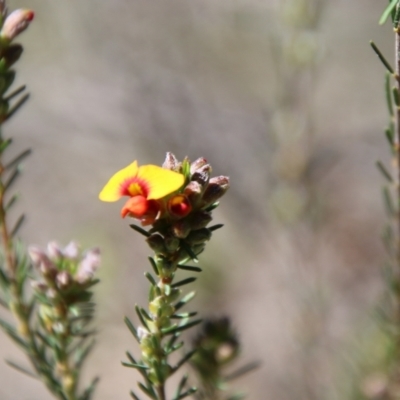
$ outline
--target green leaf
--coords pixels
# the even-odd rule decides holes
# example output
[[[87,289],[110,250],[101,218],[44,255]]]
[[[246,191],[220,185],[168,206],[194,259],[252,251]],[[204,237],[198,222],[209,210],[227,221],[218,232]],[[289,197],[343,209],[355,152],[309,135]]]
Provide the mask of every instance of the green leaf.
[[[95,340],[92,340],[91,343],[84,348],[78,348],[75,355],[76,363],[75,369],[76,368],[78,370],[80,369],[83,363],[92,350],[94,346],[95,342]]]
[[[394,71],[390,64],[383,55],[373,41],[370,41],[370,44],[372,48],[382,63],[391,74],[394,74]],[[395,0],[398,1],[400,0]]]
[[[182,247],[186,252],[192,260],[197,261],[198,261],[197,257],[193,250],[192,249],[188,244],[183,241],[181,241],[181,245]]]
[[[180,400],[189,396],[197,392],[197,388],[195,387],[191,387],[185,392],[181,394],[177,397],[174,398],[174,400]]]
[[[184,342],[182,341],[175,345],[171,346],[165,346],[165,351],[167,355],[168,355],[178,350],[184,346]]]
[[[189,284],[197,280],[197,278],[195,277],[190,277],[185,279],[184,279],[171,285],[172,288],[175,288]]]
[[[131,397],[135,400],[140,400],[140,398],[132,391],[130,391],[130,393]]]
[[[4,101],[9,101],[13,98],[21,93],[26,89],[26,85],[23,85],[21,86],[6,96],[4,97]]]
[[[192,312],[189,312],[177,314],[172,315],[171,318],[175,319],[179,319],[190,318],[198,314],[198,312],[194,312],[196,311]]]
[[[30,96],[31,95],[27,94],[23,96],[22,96],[16,103],[9,111],[6,116],[6,119],[4,120],[8,120],[26,103]]]
[[[9,139],[3,140],[0,142],[0,154],[2,154],[8,147],[12,142],[12,140],[10,137]]]
[[[95,377],[89,387],[87,388],[81,397],[80,400],[91,400],[93,394],[98,382],[100,381],[99,377]]]
[[[157,283],[154,278],[149,272],[145,272],[144,276],[145,274],[145,276],[153,286],[157,286]]]
[[[19,176],[21,173],[21,169],[18,167],[17,166],[6,181],[4,185],[4,191],[7,191],[12,185]]]
[[[391,75],[389,72],[386,72],[385,75],[385,91],[387,104],[390,116],[392,117],[394,116],[393,105],[392,97],[392,93],[390,85],[390,81]]]
[[[396,215],[396,210],[395,210],[390,191],[388,187],[384,187],[383,190],[383,195],[385,207],[387,214],[390,217],[392,217]]]
[[[395,104],[398,108],[400,104],[400,98],[399,91],[397,87],[393,87],[392,91],[393,99],[395,103]],[[393,114],[390,115],[393,116]]]
[[[159,276],[159,273],[156,262],[154,260],[152,257],[148,257],[148,259],[152,267],[154,272],[157,275],[155,276]]]
[[[202,269],[198,267],[194,266],[180,265],[177,266],[178,269],[190,271],[195,272],[202,272]]]
[[[122,365],[126,367],[137,369],[149,369],[149,367],[144,365],[138,364],[129,363],[125,362],[121,362]]]
[[[140,340],[138,336],[137,331],[133,324],[129,319],[128,317],[125,317],[124,320],[125,323],[132,334],[138,342],[139,344],[140,342]]]
[[[385,135],[390,146],[391,146],[392,149],[394,145],[394,133],[392,129],[388,128],[386,128],[385,131]]]
[[[183,297],[175,306],[175,311],[177,311],[192,300],[195,296],[197,294],[193,291]]]
[[[215,225],[214,225],[208,228],[211,232],[212,230],[212,232],[221,228],[225,225],[221,224],[217,224]]]
[[[381,25],[383,25],[394,10],[395,8],[399,2],[399,0],[391,0],[390,4],[387,6],[380,18],[379,23]]]
[[[394,29],[397,29],[399,25],[400,15],[400,7],[397,7],[394,13],[394,17],[392,12],[393,23]]]
[[[177,363],[175,367],[173,367],[173,372],[175,372],[191,358],[197,351],[197,349],[194,349],[189,352]]]
[[[389,172],[386,168],[381,161],[377,161],[376,164],[376,165],[378,169],[386,180],[390,183],[393,183],[393,179],[390,173]]]
[[[11,367],[24,374],[32,378],[39,379],[39,377],[33,372],[17,364],[10,360],[5,360],[7,364]]]
[[[175,334],[175,333],[183,331],[195,326],[201,323],[203,321],[200,319],[188,323],[184,325],[178,326],[173,325],[173,326],[167,328],[163,328],[162,327],[161,332],[166,335],[171,334]]]
[[[27,149],[21,153],[8,163],[6,164],[4,168],[7,170],[8,170],[16,166],[33,152],[32,151],[31,149]]]
[[[26,350],[28,349],[28,347],[24,340],[19,336],[14,327],[13,327],[5,321],[1,319],[0,320],[0,326],[9,337],[16,342],[16,344]]]
[[[149,328],[146,321],[141,312],[141,310],[138,305],[135,305],[135,310],[138,316],[140,321],[145,328],[149,331],[151,330]]]
[[[157,397],[153,391],[152,391],[141,383],[139,381],[138,385],[140,389],[152,399],[155,400],[157,400]]]
[[[10,200],[9,200],[5,206],[5,208],[6,214],[16,202],[17,201],[19,196],[16,194],[12,196]]]
[[[0,268],[0,284],[2,288],[6,291],[8,288],[10,284],[9,278],[8,277],[4,271]]]
[[[186,373],[181,379],[178,385],[175,396],[173,399],[174,400],[176,400],[179,396],[184,388],[186,384],[188,379],[188,375]]]
[[[25,214],[21,214],[11,231],[10,233],[11,237],[15,237],[16,236],[18,232],[25,220]]]
[[[149,237],[150,235],[150,233],[144,229],[134,224],[131,224],[130,227],[134,230],[146,237]]]

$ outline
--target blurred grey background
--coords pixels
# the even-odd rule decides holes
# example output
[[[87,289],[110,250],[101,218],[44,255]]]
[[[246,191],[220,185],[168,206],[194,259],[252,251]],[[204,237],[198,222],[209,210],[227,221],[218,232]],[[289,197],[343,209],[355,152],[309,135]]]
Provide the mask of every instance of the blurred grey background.
[[[195,285],[198,295],[190,309],[198,308],[203,316],[230,315],[242,341],[242,363],[260,359],[262,367],[233,384],[248,394],[248,399],[308,400],[359,398],[369,374],[378,373],[382,342],[375,315],[383,293],[382,267],[385,257],[380,237],[385,222],[380,190],[383,180],[375,168],[375,161],[380,158],[388,164],[389,155],[382,131],[387,121],[383,89],[384,70],[367,43],[373,38],[390,60],[393,46],[390,26],[378,27],[378,19],[387,2],[372,0],[281,0],[131,0],[85,1],[23,0],[9,2],[9,8],[27,7],[36,11],[36,19],[20,39],[26,50],[17,66],[19,83],[27,83],[33,98],[5,128],[5,133],[14,138],[13,153],[31,146],[34,152],[16,189],[21,193],[20,211],[26,211],[28,218],[22,234],[25,242],[42,246],[54,239],[66,245],[72,238],[87,246],[100,245],[104,257],[96,294],[98,305],[98,344],[87,364],[87,379],[98,374],[101,379],[95,398],[99,400],[129,398],[129,389],[136,387],[136,373],[119,365],[127,349],[138,355],[138,348],[123,323],[124,315],[134,318],[134,303],[146,305],[147,283],[142,271],[149,269],[146,244],[119,216],[120,204],[101,203],[96,196],[111,174],[136,159],[141,163],[161,164],[167,151],[194,159],[203,155],[211,162],[215,175],[230,175],[232,186],[215,215],[215,222],[226,225],[214,235],[200,262],[205,271]],[[50,400],[42,385],[0,363],[0,398],[6,400]],[[0,340],[0,357],[24,363],[24,357],[2,333]]]

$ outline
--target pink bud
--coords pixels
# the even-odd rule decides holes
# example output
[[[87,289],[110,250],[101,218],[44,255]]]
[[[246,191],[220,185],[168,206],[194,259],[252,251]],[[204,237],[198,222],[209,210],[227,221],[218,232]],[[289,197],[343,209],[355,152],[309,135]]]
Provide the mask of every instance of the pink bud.
[[[168,169],[174,171],[178,171],[181,165],[178,161],[174,154],[170,153],[172,152],[167,152],[165,160],[162,166],[163,168]]]
[[[71,259],[73,260],[78,258],[79,254],[79,246],[77,242],[71,241],[63,250],[63,254],[66,258]]]
[[[70,284],[72,279],[71,280],[71,275],[66,271],[61,271],[63,272],[59,272],[56,277],[56,284],[59,289],[63,289],[67,288]]]
[[[34,12],[30,10],[26,9],[19,9],[12,12],[6,19],[0,33],[1,37],[10,41],[14,39],[18,35],[24,31],[29,25],[29,23],[33,20],[34,16]]]
[[[47,246],[47,254],[51,259],[56,260],[60,259],[63,256],[62,251],[60,245],[55,241],[51,241],[53,242],[49,242]]]
[[[80,263],[78,269],[75,279],[78,283],[84,284],[90,281],[98,268],[99,268],[101,259],[100,254],[100,249],[95,248],[88,251]]]

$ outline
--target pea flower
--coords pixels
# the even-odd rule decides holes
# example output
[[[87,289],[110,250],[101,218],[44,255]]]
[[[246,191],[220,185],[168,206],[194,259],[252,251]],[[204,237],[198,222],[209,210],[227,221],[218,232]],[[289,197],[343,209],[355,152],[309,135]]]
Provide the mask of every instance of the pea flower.
[[[175,192],[183,186],[185,179],[184,175],[155,165],[150,165],[138,166],[137,161],[135,161],[113,175],[99,194],[99,199],[106,202],[113,202],[118,200],[122,197],[126,196],[130,197],[120,211],[123,218],[127,216],[139,219],[145,224],[152,223],[162,209],[161,200]]]

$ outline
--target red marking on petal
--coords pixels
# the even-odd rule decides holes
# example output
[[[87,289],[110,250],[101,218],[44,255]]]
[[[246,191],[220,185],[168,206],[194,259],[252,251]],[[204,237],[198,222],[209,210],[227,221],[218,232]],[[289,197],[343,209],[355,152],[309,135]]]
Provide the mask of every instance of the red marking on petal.
[[[148,189],[148,183],[144,181],[144,180],[137,177],[130,177],[132,178],[127,178],[120,186],[119,192],[121,196],[132,196],[142,195],[147,198],[149,190]]]
[[[169,212],[173,215],[177,217],[183,217],[187,215],[191,212],[192,208],[192,207],[189,201],[186,196],[182,195],[176,195],[169,200],[168,205]]]

